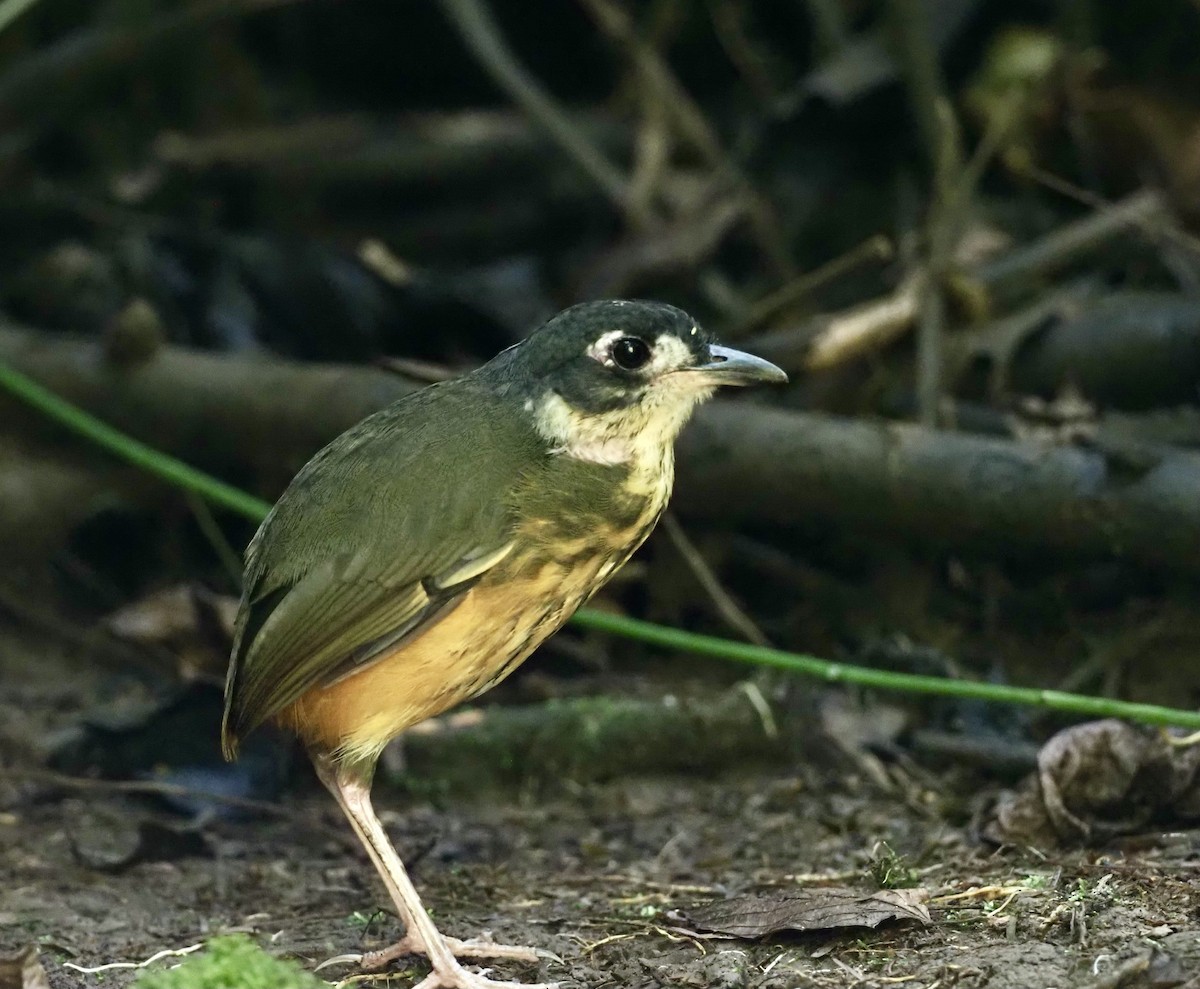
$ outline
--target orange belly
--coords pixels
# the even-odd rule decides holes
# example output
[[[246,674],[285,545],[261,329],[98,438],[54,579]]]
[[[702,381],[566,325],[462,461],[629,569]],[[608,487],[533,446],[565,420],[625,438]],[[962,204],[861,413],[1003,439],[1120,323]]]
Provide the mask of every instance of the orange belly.
[[[279,715],[279,722],[302,738],[348,761],[373,760],[387,743],[411,725],[438,714],[494,685],[514,670],[546,638],[555,631],[615,568],[602,558],[569,568],[550,562],[514,574],[512,566],[491,575],[466,594],[460,603],[419,635],[357,673],[329,685],[312,689]]]

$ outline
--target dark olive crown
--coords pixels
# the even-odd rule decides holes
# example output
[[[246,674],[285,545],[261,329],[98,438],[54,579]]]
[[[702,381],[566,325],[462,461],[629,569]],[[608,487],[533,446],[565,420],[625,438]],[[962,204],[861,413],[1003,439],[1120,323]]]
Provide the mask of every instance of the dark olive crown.
[[[690,349],[693,364],[707,364],[712,340],[686,312],[661,302],[610,300],[581,303],[565,310],[532,332],[525,340],[494,358],[479,372],[501,386],[535,398],[552,389],[572,407],[589,412],[603,412],[637,403],[648,382],[641,369],[659,337],[673,335]],[[619,331],[621,335],[614,344],[614,363],[608,367],[589,354],[589,349],[601,338]]]

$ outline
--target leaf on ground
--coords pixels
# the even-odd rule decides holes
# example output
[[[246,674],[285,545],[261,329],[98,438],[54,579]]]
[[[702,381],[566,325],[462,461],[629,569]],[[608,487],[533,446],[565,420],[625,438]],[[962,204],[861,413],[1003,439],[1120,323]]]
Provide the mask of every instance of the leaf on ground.
[[[238,607],[238,599],[215,594],[198,585],[180,584],[151,594],[116,610],[103,621],[105,626],[114,636],[139,645],[165,648],[174,658],[181,678],[187,680],[206,677],[223,678]]]
[[[0,956],[0,989],[49,989],[49,981],[38,956],[38,949],[34,946],[29,946],[17,954],[8,956]]]
[[[1078,724],[1051,737],[1038,754],[1038,770],[1016,790],[1002,795],[981,821],[979,832],[984,838],[999,843],[1029,844],[1044,847],[1056,844],[1095,841],[1135,832],[1154,822],[1191,822],[1200,817],[1200,745],[1181,746],[1172,743],[1161,731],[1135,726],[1114,718]]]
[[[688,920],[697,929],[745,938],[755,938],[782,931],[806,932],[850,928],[874,928],[887,921],[913,920],[927,925],[932,920],[924,903],[929,893],[922,889],[885,890],[869,893],[852,889],[823,887],[765,894],[747,894],[704,905],[688,911]]]

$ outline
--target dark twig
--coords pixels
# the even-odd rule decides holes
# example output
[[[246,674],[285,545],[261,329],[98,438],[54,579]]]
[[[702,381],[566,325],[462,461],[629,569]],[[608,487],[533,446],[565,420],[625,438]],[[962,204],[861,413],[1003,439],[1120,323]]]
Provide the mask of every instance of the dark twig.
[[[876,234],[850,250],[810,271],[803,273],[755,303],[744,317],[730,333],[734,336],[739,336],[761,325],[786,308],[795,304],[824,284],[842,277],[859,266],[874,261],[888,261],[893,257],[894,249],[890,240],[882,234]]]
[[[2,31],[17,19],[28,9],[38,2],[38,0],[3,0],[0,4],[0,31]]]
[[[518,61],[503,39],[488,7],[480,0],[439,0],[440,6],[472,53],[493,79],[530,117],[558,142],[559,146],[590,176],[616,206],[634,222],[644,226],[649,218],[637,213],[637,206],[630,201],[625,177],[572,121],[569,116]]]
[[[931,199],[926,223],[927,277],[920,282],[917,346],[917,394],[920,419],[927,426],[938,425],[943,384],[942,347],[945,319],[944,281],[947,275],[968,203],[958,182],[962,166],[958,127],[945,87],[926,21],[926,7],[917,0],[892,0],[891,6],[900,62],[909,91],[910,101],[932,170]]]
[[[995,298],[1008,298],[1026,286],[1068,266],[1134,229],[1153,239],[1166,236],[1171,221],[1168,206],[1160,193],[1144,189],[1106,207],[1103,212],[1084,217],[1006,254],[969,265],[962,274]],[[914,276],[888,296],[862,303],[848,309],[754,337],[746,347],[791,371],[835,366],[877,348],[907,331],[919,314]]]
[[[160,15],[139,23],[80,30],[23,57],[0,76],[0,118],[10,129],[16,116],[44,128],[49,126],[74,105],[60,95],[64,89],[85,87],[98,74],[110,66],[132,62],[165,43],[194,32],[208,29],[224,20],[237,18],[307,0],[204,0]]]
[[[1131,229],[1135,229],[1152,238],[1165,235],[1170,223],[1169,207],[1161,194],[1153,190],[1141,190],[1073,223],[1064,226],[1034,242],[988,262],[979,268],[975,276],[995,294],[1003,294],[1006,289],[1026,284],[1032,274],[1047,276]]]
[[[149,780],[107,780],[73,776],[36,768],[0,768],[0,779],[17,782],[31,782],[64,789],[156,796],[217,803],[279,817],[289,816],[290,810],[279,804],[231,795],[216,793],[161,781]]]
[[[701,154],[715,175],[747,199],[750,219],[760,248],[780,277],[790,277],[795,267],[772,214],[747,178],[740,171],[725,150],[703,111],[678,80],[660,54],[640,37],[629,14],[611,0],[581,0],[598,25],[626,54],[647,88],[656,94],[673,118],[681,136]]]
[[[1038,183],[1101,214],[1107,214],[1121,205],[1116,203],[1036,166],[1031,166],[1023,173]],[[1195,253],[1200,253],[1200,239],[1175,225],[1170,215],[1164,212],[1163,216],[1139,219],[1137,226],[1147,235],[1156,239],[1170,241]]]
[[[673,513],[668,512],[662,517],[662,527],[697,581],[713,603],[723,620],[735,631],[748,641],[757,645],[770,646],[770,642],[758,626],[723,587],[719,579],[687,534]]]

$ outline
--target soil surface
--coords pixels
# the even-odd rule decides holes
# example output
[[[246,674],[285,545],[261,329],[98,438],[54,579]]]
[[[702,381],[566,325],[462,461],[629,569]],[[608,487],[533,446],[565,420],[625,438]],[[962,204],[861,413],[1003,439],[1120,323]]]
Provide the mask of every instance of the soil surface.
[[[1178,985],[1200,969],[1200,922],[1192,879],[1199,864],[1191,834],[1148,834],[1107,849],[1070,852],[993,849],[975,842],[933,773],[823,768],[808,763],[757,767],[716,778],[641,776],[582,786],[544,779],[512,798],[422,800],[381,785],[376,793],[380,813],[442,930],[462,938],[487,933],[499,941],[536,945],[561,957],[535,965],[495,963],[497,976],[588,987],[733,987],[880,986],[1044,987]],[[333,803],[311,780],[300,779],[283,798],[284,815],[212,820],[186,828],[181,817],[131,795],[13,782],[11,767],[0,795],[0,955],[38,944],[52,987],[122,986],[137,975],[124,968],[86,975],[78,969],[141,960],[165,949],[182,949],[218,932],[249,931],[270,951],[295,957],[309,967],[335,955],[384,947],[400,933],[373,871]],[[735,894],[836,886],[872,891],[884,873],[927,889],[931,921],[740,940],[701,934],[689,920],[690,908]],[[78,702],[79,676],[67,677],[50,656],[34,680],[3,680],[6,764],[34,768],[19,741],[65,717]],[[396,970],[387,984],[413,986],[424,972],[418,961]],[[142,861],[127,864],[119,853],[135,834]],[[351,965],[321,971],[334,982],[356,973]],[[7,656],[31,643],[9,641]]]

